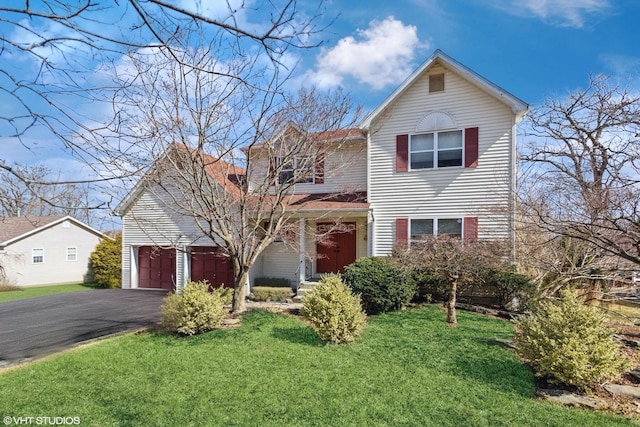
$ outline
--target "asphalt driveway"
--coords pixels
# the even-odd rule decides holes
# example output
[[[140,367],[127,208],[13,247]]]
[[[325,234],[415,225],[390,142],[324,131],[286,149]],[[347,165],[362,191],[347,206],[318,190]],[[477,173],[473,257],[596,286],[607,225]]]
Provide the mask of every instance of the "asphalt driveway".
[[[0,304],[0,367],[39,357],[74,346],[88,340],[116,333],[154,325],[160,323],[162,299],[167,295],[165,290],[135,290],[110,289],[54,295],[9,302]]]

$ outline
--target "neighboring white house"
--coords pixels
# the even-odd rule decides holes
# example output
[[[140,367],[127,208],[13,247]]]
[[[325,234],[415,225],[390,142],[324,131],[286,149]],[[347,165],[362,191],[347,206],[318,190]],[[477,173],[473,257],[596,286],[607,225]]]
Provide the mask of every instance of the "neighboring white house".
[[[30,286],[52,284],[85,282],[89,272],[90,254],[94,251],[97,244],[107,236],[70,216],[47,216],[45,217],[16,217],[0,218],[0,264],[4,270],[6,283],[17,286]]]
[[[516,126],[528,111],[528,105],[438,50],[355,129],[347,129],[317,138],[326,148],[327,155],[315,160],[313,176],[296,184],[291,207],[296,209],[299,249],[278,241],[271,244],[252,268],[250,277],[284,277],[295,283],[330,272],[340,272],[358,257],[389,254],[395,245],[405,245],[425,235],[447,234],[470,240],[487,238],[514,239],[515,163]],[[204,240],[190,219],[177,217],[153,194],[138,186],[115,210],[123,217],[123,287],[162,287],[181,286],[190,277],[208,277],[201,272],[208,268],[212,277],[228,275],[229,267],[211,243]],[[267,150],[259,148],[246,152],[255,168],[253,178],[269,171],[271,159]],[[317,240],[316,235],[330,229],[330,239]],[[162,270],[164,286],[159,285],[157,272]],[[296,176],[296,162],[292,162],[290,174]]]

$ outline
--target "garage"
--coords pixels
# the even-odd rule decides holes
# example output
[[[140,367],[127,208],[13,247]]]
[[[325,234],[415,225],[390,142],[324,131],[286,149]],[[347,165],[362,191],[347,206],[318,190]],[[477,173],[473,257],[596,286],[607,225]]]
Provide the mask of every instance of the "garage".
[[[228,288],[233,288],[234,284],[234,278],[233,269],[228,257],[224,256],[220,248],[212,247],[191,247],[191,280],[194,281],[206,280],[211,284],[217,287],[222,284]]]
[[[176,276],[176,253],[175,249],[167,249],[151,246],[140,246],[138,250],[139,279],[138,286],[141,288],[154,288],[172,290],[175,288]]]

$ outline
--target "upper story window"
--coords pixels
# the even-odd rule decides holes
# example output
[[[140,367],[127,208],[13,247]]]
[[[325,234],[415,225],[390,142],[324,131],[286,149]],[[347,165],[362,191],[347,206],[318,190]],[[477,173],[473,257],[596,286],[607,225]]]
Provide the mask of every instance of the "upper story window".
[[[411,219],[410,224],[410,241],[415,242],[439,235],[448,235],[448,236],[461,239],[462,237],[462,218],[439,218],[437,219]]]
[[[77,247],[67,247],[66,252],[66,261],[69,262],[73,262],[77,261]]]
[[[313,159],[310,157],[298,157],[285,162],[280,158],[277,159],[277,163],[280,168],[280,172],[278,176],[278,184],[299,183],[314,183],[314,174]]]
[[[411,135],[409,147],[410,165],[410,169],[424,169],[450,167],[462,166],[463,162],[463,135],[460,129],[455,131],[445,131]]]
[[[44,249],[42,248],[33,248],[32,251],[32,262],[33,264],[44,263]]]

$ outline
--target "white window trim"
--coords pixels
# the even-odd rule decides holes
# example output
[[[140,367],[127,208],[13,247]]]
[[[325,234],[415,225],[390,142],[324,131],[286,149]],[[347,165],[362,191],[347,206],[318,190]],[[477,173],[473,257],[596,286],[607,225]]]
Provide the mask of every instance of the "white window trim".
[[[66,247],[66,258],[65,256],[66,262],[77,262],[78,258],[78,250],[77,246],[72,246],[74,247]],[[71,260],[69,258],[69,251],[70,249],[74,249],[75,250],[74,255],[75,259]]]
[[[409,245],[414,242],[419,242],[419,240],[415,240],[411,238],[412,234],[411,232],[412,226],[412,222],[415,220],[433,220],[433,237],[438,236],[438,220],[457,220],[460,224],[461,235],[460,236],[461,240],[464,240],[465,231],[464,228],[464,217],[456,217],[442,216],[440,217],[409,217],[408,232],[407,240],[409,243]]]
[[[279,170],[278,177],[278,184],[286,184],[280,181],[280,174],[287,171],[291,171],[293,174],[294,184],[315,184],[315,179],[316,171],[315,164],[316,164],[314,156],[300,156],[298,157],[294,157],[292,161],[292,166],[289,168],[283,168]],[[299,168],[298,164],[301,159],[306,157],[310,157],[311,166],[309,167],[310,177],[307,177],[304,182],[298,182],[296,178],[296,172]],[[282,164],[282,158],[279,157],[275,160],[278,167]]]
[[[433,131],[410,134],[408,146],[408,171],[419,171],[443,169],[447,169],[464,168],[465,162],[465,134],[464,129],[444,129],[440,130],[433,130]],[[438,149],[438,134],[447,132],[461,132],[461,148],[452,148]],[[461,150],[461,164],[458,166],[448,166],[438,167],[438,154],[443,151],[453,151],[455,150]],[[412,139],[414,136],[425,135],[429,134],[434,134],[434,148],[431,150],[420,150],[412,151]],[[412,168],[412,156],[414,152],[419,153],[433,152],[433,167],[429,168]]]
[[[34,264],[44,264],[45,260],[45,253],[44,248],[32,248],[31,255],[31,263]],[[35,262],[34,258],[37,256],[41,256],[42,257],[42,261],[40,262]],[[37,251],[41,251],[41,255],[36,255],[35,252]]]

